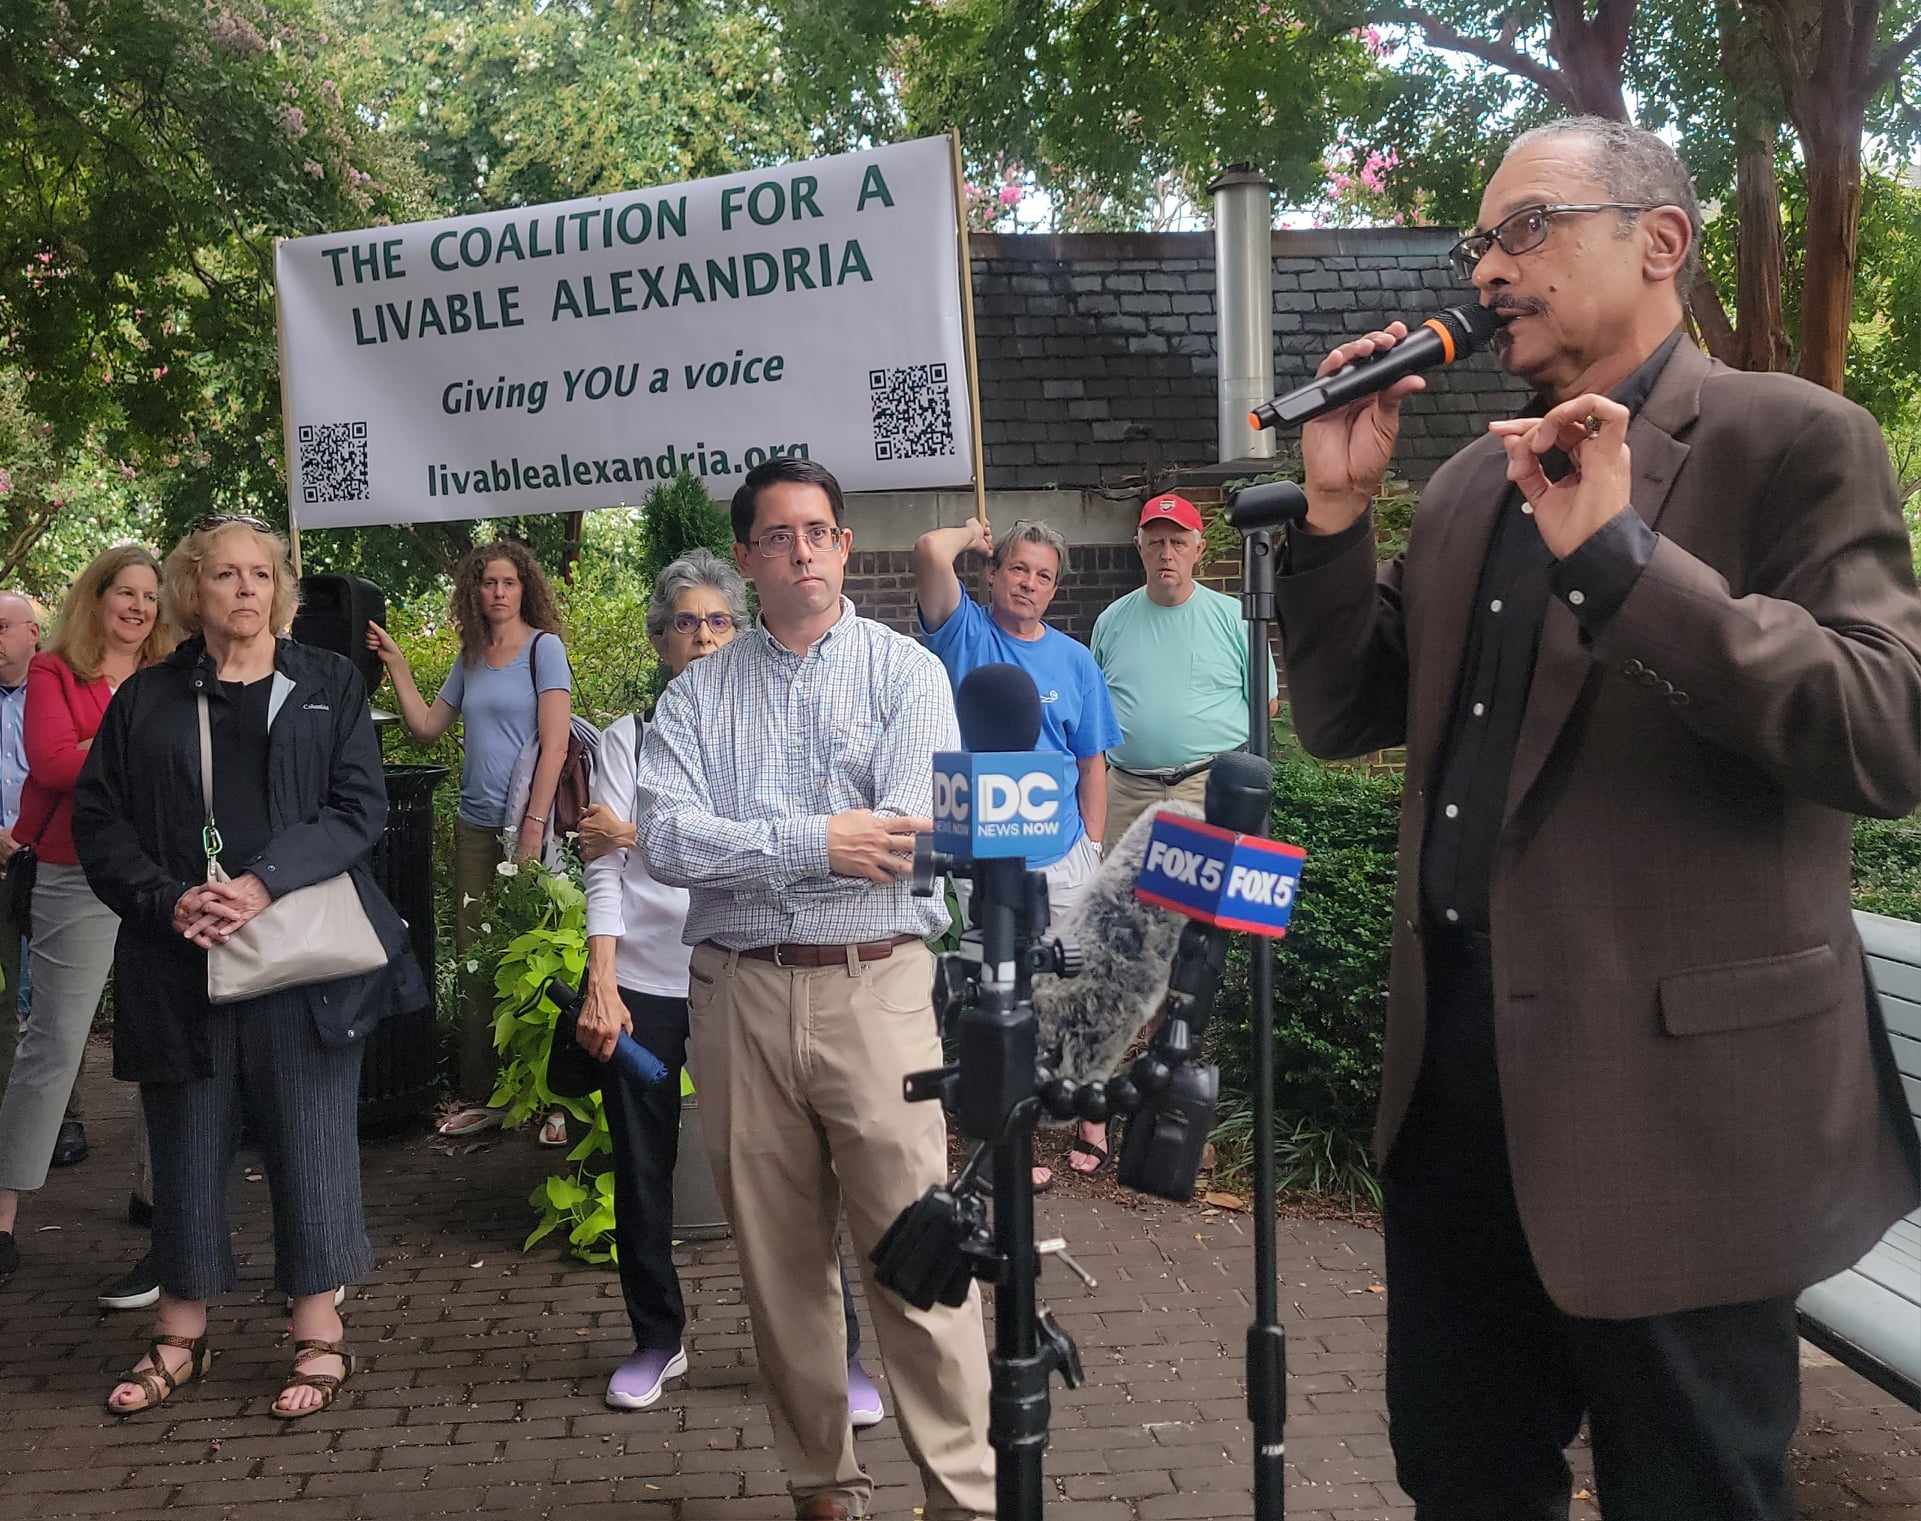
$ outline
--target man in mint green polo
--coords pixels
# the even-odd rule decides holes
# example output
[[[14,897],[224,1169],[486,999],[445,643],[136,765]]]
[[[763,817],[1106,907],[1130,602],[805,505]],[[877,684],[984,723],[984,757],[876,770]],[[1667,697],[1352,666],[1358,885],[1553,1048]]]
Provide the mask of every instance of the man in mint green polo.
[[[1147,584],[1108,606],[1096,621],[1090,648],[1105,677],[1124,738],[1109,754],[1107,840],[1118,840],[1142,811],[1176,797],[1202,807],[1208,770],[1217,754],[1245,747],[1247,739],[1247,633],[1238,600],[1196,584],[1195,573],[1203,550],[1202,520],[1193,503],[1178,495],[1164,493],[1143,506],[1136,537]],[[1271,654],[1268,658],[1269,692],[1277,691]],[[1278,710],[1278,700],[1269,701],[1269,716]]]

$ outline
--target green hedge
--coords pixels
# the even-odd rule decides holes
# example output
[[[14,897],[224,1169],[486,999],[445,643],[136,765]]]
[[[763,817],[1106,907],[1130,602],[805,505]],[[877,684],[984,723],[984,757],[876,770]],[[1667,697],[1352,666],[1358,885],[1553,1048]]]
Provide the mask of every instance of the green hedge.
[[[1275,959],[1276,1108],[1284,1130],[1301,1122],[1358,1139],[1371,1127],[1382,1053],[1401,777],[1315,762],[1277,734],[1272,836],[1305,846],[1307,855],[1300,895],[1288,936],[1278,944]],[[1901,821],[1860,820],[1855,824],[1854,897],[1856,908],[1921,921],[1921,816]],[[1210,1035],[1212,1053],[1221,1066],[1224,1090],[1243,1095],[1249,1091],[1249,966],[1245,936],[1235,938]]]

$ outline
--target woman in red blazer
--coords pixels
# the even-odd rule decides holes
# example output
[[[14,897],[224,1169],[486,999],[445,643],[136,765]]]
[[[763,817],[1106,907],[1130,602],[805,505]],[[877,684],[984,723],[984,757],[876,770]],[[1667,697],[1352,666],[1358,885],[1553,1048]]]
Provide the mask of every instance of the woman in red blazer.
[[[124,544],[98,554],[68,590],[49,649],[35,656],[29,670],[24,735],[29,768],[15,830],[16,840],[33,848],[40,862],[32,902],[30,1010],[0,1109],[0,1282],[20,1263],[14,1232],[20,1194],[43,1186],[66,1103],[112,963],[119,920],[91,891],[78,861],[72,834],[73,791],[96,732],[117,687],[140,667],[166,654],[176,640],[159,613],[159,565],[148,549]]]

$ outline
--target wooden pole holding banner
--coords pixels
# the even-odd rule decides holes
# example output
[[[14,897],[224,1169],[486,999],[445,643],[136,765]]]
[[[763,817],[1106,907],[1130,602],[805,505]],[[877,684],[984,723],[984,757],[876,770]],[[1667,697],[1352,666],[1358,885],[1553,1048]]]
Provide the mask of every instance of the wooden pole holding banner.
[[[961,142],[958,129],[950,129],[953,188],[957,223],[961,309],[969,395],[975,514],[979,521],[986,523],[986,489],[978,359],[971,271],[970,236],[965,198],[965,182]]]
[[[302,562],[300,532],[294,502],[295,470],[295,439],[288,404],[288,383],[285,329],[279,278],[279,248],[284,239],[277,236],[273,240],[273,249],[277,355],[286,475],[290,555],[293,572],[297,583],[302,574]]]

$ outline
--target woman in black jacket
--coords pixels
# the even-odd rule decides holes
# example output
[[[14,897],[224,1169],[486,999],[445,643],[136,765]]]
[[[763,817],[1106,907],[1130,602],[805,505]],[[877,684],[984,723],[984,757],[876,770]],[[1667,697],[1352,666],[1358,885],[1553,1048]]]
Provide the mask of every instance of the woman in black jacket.
[[[75,845],[92,889],[121,917],[115,963],[119,987],[141,989],[115,1015],[114,1075],[140,1084],[154,1164],[154,1265],[162,1290],[149,1354],[107,1398],[108,1410],[127,1415],[159,1404],[207,1367],[206,1300],[237,1286],[224,1199],[243,1103],[263,1146],[274,1217],[276,1283],[291,1299],[294,1367],[271,1412],[292,1419],[326,1407],[353,1369],[333,1295],[373,1265],[362,1209],[356,1122],[363,1038],[393,1007],[421,1007],[428,994],[408,950],[405,926],[368,873],[387,810],[379,751],[361,679],[345,658],[275,637],[290,624],[297,592],[285,542],[256,518],[205,519],[167,558],[163,588],[170,618],[191,637],[167,659],[127,681],[108,710],[76,790]],[[348,871],[390,961],[382,970],[215,1007],[207,998],[207,954],[280,896]],[[209,700],[214,754],[212,788],[225,882],[209,882],[199,758],[198,698]]]

